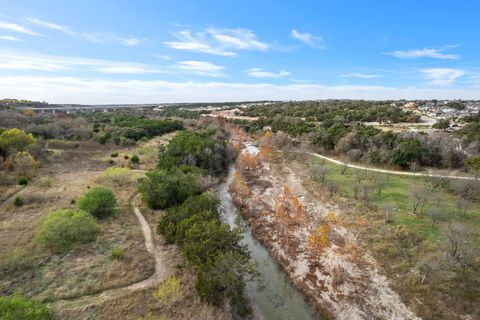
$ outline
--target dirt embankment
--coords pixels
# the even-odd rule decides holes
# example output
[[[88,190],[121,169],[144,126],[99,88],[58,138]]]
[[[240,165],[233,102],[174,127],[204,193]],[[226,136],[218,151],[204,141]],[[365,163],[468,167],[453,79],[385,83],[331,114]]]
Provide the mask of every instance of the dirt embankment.
[[[399,296],[390,288],[387,278],[379,273],[374,259],[366,252],[360,250],[357,245],[355,231],[340,220],[342,215],[338,206],[320,199],[325,198],[298,174],[298,168],[293,168],[279,157],[276,161],[261,161],[260,165],[240,168],[244,181],[248,187],[248,196],[240,197],[233,195],[244,216],[249,222],[256,237],[268,248],[277,261],[289,275],[294,282],[304,293],[310,302],[324,317],[339,319],[419,319],[401,300]],[[328,224],[327,239],[321,249],[313,249],[311,236],[319,231],[319,226]],[[286,197],[285,187],[287,187],[289,195],[295,205],[291,206],[284,204]]]

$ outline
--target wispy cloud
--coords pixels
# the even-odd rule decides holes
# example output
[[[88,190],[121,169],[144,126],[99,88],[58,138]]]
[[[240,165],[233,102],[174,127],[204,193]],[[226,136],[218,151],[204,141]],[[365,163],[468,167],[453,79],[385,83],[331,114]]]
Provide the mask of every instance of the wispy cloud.
[[[112,33],[104,32],[82,32],[80,35],[86,39],[91,42],[104,44],[105,43],[115,43],[120,44],[126,46],[136,46],[142,43],[145,40],[131,36],[127,37],[120,36],[116,34]]]
[[[263,51],[268,49],[269,45],[259,40],[253,31],[241,28],[231,29],[223,29],[209,28],[203,32],[199,32],[193,33],[189,30],[182,30],[173,34],[179,41],[168,41],[164,42],[165,45],[174,49],[224,56],[233,56],[237,55],[236,50],[258,50]]]
[[[34,25],[40,28],[44,28],[64,33],[70,35],[70,36],[81,37],[91,42],[100,43],[116,43],[125,46],[136,46],[140,44],[145,41],[145,38],[140,38],[132,36],[122,36],[115,33],[105,32],[78,32],[72,29],[71,27],[44,20],[37,18],[26,18],[21,20],[31,25]],[[19,25],[15,25],[15,28],[21,27],[25,29],[25,27]],[[0,29],[2,26],[0,23]]]
[[[266,71],[260,68],[252,68],[244,71],[246,74],[252,77],[261,78],[279,78],[283,77],[290,76],[290,73],[286,71],[282,70],[278,72],[274,72]]]
[[[135,74],[160,73],[166,73],[153,66],[140,63],[131,62],[81,58],[79,57],[58,56],[35,54],[13,51],[0,51],[0,70],[15,70],[20,71],[24,70],[31,71],[56,72],[61,72],[65,71],[72,72],[83,72],[87,71],[104,73],[119,74]]]
[[[258,40],[256,35],[253,31],[246,29],[242,28],[230,29],[222,29],[208,28],[206,32],[219,43],[220,47],[236,49],[237,50],[259,50],[263,51],[268,49],[269,45],[265,43]]]
[[[383,86],[327,86],[319,84],[299,84],[277,85],[262,83],[253,84],[222,82],[195,82],[191,81],[177,82],[154,80],[106,80],[71,77],[21,76],[8,76],[1,74],[0,79],[0,96],[14,96],[32,100],[47,101],[54,103],[88,103],[92,104],[113,103],[194,102],[210,102],[260,100],[299,100],[322,99],[410,99],[478,99],[478,88],[418,88],[414,87],[398,88]]]
[[[35,36],[40,36],[40,34],[22,25],[21,25],[14,23],[0,22],[0,29],[9,31],[14,32],[30,35]]]
[[[340,77],[345,78],[360,78],[364,79],[377,78],[382,76],[378,74],[374,74],[356,73],[348,73],[344,74],[341,74]]]
[[[291,36],[295,39],[308,45],[313,48],[318,49],[325,49],[326,47],[324,43],[323,37],[314,35],[310,33],[304,32],[306,33],[299,32],[298,30],[294,29],[291,32]]]
[[[65,33],[70,35],[74,35],[75,33],[74,31],[69,28],[69,27],[57,24],[47,21],[36,18],[28,18],[24,19],[29,23],[40,27],[49,29]]]
[[[4,40],[16,42],[21,42],[21,40],[16,37],[7,35],[2,35],[4,36],[0,36],[0,40]]]
[[[465,73],[463,70],[451,68],[432,68],[430,69],[424,69],[420,71],[424,74],[425,79],[432,85],[449,85],[455,82],[458,78],[462,77]]]
[[[397,58],[405,59],[420,58],[427,58],[442,59],[453,60],[460,59],[459,55],[448,53],[444,53],[444,51],[455,46],[447,46],[440,48],[425,48],[406,50],[399,50],[386,53],[393,56]]]
[[[161,60],[168,61],[172,60],[172,58],[170,56],[161,54],[154,54],[153,56]]]
[[[190,60],[188,61],[182,61],[178,63],[178,68],[182,70],[191,72],[202,75],[211,76],[215,77],[222,76],[222,72],[224,68],[223,66],[216,65],[209,62],[203,61]]]

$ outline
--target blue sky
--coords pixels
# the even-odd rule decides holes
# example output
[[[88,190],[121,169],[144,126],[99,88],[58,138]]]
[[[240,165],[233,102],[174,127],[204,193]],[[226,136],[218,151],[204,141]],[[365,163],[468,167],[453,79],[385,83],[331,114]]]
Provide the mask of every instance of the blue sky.
[[[284,100],[289,99],[362,98],[366,99],[463,98],[480,99],[480,44],[478,40],[480,3],[476,1],[425,0],[421,1],[210,1],[90,1],[30,0],[18,1],[0,0],[0,97],[22,98],[64,103],[132,103],[247,100],[266,99]]]

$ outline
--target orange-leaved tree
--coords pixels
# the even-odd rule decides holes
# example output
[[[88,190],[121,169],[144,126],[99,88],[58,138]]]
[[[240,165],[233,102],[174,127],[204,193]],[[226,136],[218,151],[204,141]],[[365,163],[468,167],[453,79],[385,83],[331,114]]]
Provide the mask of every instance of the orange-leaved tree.
[[[250,191],[246,182],[244,178],[240,173],[236,172],[230,185],[229,186],[229,190],[232,195],[233,200],[237,203],[244,205],[245,203],[246,197],[247,199],[250,195]]]

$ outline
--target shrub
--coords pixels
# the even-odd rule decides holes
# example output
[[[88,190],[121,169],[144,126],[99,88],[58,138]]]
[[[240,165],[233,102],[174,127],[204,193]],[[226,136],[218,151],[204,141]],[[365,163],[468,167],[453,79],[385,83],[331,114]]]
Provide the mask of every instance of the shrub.
[[[110,165],[114,165],[115,163],[116,162],[112,159],[109,159],[108,162]]]
[[[113,158],[118,157],[118,152],[113,152],[115,153],[111,153],[111,157]]]
[[[130,170],[128,168],[110,167],[105,170],[102,174],[102,178],[111,182],[119,186],[123,186],[131,182],[132,182],[132,174]]]
[[[49,188],[53,186],[54,181],[52,177],[46,176],[41,178],[40,177],[39,184],[40,186],[45,188]]]
[[[33,157],[27,152],[23,151],[24,152],[18,152],[15,157],[14,163],[14,167],[17,174],[17,175],[22,176],[32,177],[35,173],[37,167],[37,163]]]
[[[24,205],[25,203],[24,199],[22,197],[18,196],[16,198],[15,196],[14,202],[13,202],[16,207],[20,207]]]
[[[161,283],[157,291],[153,294],[155,298],[159,300],[161,304],[166,305],[170,305],[182,299],[183,297],[183,293],[181,287],[180,279],[175,276],[171,276]]]
[[[125,161],[126,160],[130,159],[129,158],[129,157],[126,153],[124,156]]]
[[[163,170],[156,170],[148,172],[145,178],[140,179],[139,190],[142,196],[143,201],[152,209],[165,209],[174,206],[183,202],[190,196],[198,194],[201,192],[198,176],[194,173],[184,173],[180,169],[167,171]]]
[[[139,157],[137,155],[133,155],[130,160],[132,163],[138,164],[140,161]]]
[[[47,320],[52,319],[52,313],[46,305],[38,301],[33,300],[17,295],[12,296],[0,297],[0,319],[5,320]]]
[[[110,255],[111,259],[116,260],[118,260],[124,257],[125,252],[124,248],[120,247],[115,247],[111,249]]]
[[[184,232],[185,222],[182,226],[178,225],[183,221],[198,213],[203,212],[212,216],[208,219],[218,218],[217,208],[218,206],[218,200],[214,195],[207,193],[202,193],[204,194],[189,197],[181,206],[169,208],[161,218],[157,226],[157,231],[163,234],[167,243],[172,243],[176,242],[181,243],[184,236]]]
[[[50,250],[57,253],[66,251],[72,248],[77,243],[86,243],[95,240],[99,232],[99,227],[95,219],[86,212],[79,210],[60,210],[56,211],[50,212],[41,226],[39,233],[37,235],[36,241],[39,246]]]
[[[194,132],[185,131],[177,134],[170,142],[167,146],[160,150],[158,168],[165,169],[174,168],[183,165],[196,166],[206,171],[212,175],[220,175],[226,172],[228,165],[228,157],[226,149],[225,137],[218,136],[210,131]]]
[[[106,217],[114,214],[116,207],[116,201],[115,197],[113,193],[110,189],[103,187],[98,186],[92,188],[79,198],[78,203],[79,209],[87,212],[98,218]]]
[[[24,185],[24,186],[28,184],[28,177],[22,176],[18,178],[18,184],[20,185]]]

